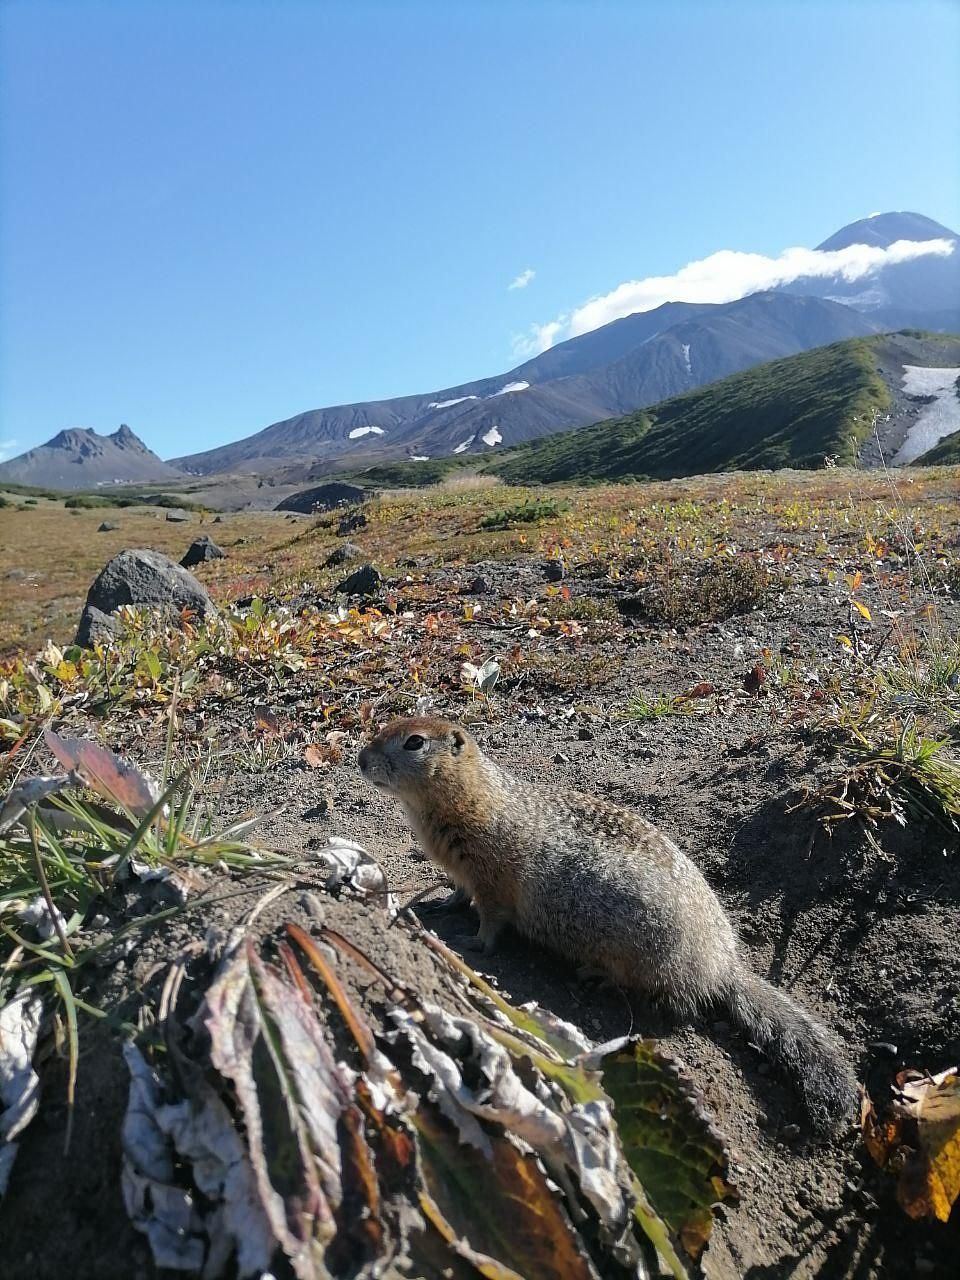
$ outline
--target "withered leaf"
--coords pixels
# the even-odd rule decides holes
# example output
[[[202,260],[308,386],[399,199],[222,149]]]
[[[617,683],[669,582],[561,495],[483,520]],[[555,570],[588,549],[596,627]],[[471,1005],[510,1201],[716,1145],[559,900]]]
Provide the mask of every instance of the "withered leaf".
[[[960,1073],[954,1068],[932,1076],[913,1072],[901,1072],[897,1078],[898,1089],[889,1108],[883,1116],[878,1116],[869,1098],[865,1098],[861,1113],[861,1123],[865,1144],[872,1157],[881,1166],[889,1164],[899,1169],[898,1202],[912,1218],[933,1217],[946,1223],[960,1195]]]
[[[320,1025],[304,997],[260,960],[250,942],[226,960],[206,997],[202,1019],[211,1037],[210,1056],[214,1067],[234,1085],[244,1120],[259,1195],[274,1233],[299,1280],[319,1280],[326,1275],[323,1252],[336,1231],[333,1212],[342,1200],[340,1150],[337,1135],[338,1122],[349,1098]]]
[[[312,768],[324,768],[341,761],[343,757],[342,752],[336,745],[313,743],[306,746],[304,750],[304,762]]]
[[[103,797],[138,817],[145,817],[159,800],[159,791],[140,771],[123,761],[112,752],[91,741],[63,738],[48,729],[43,735],[47,746],[65,768],[77,774],[86,785]]]
[[[471,1262],[488,1280],[522,1280],[526,1277],[556,1277],[565,1280],[596,1280],[596,1273],[588,1258],[581,1252],[564,1208],[535,1157],[521,1152],[506,1137],[490,1133],[491,1156],[460,1142],[455,1129],[446,1123],[433,1104],[423,1102],[413,1120],[419,1137],[420,1167],[423,1180],[420,1202],[425,1215],[457,1254]]]

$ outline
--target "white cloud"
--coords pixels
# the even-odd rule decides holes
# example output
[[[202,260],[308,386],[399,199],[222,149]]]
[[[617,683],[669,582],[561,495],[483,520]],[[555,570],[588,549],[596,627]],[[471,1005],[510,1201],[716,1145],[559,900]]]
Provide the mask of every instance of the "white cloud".
[[[651,310],[667,302],[724,303],[802,279],[840,277],[851,283],[887,266],[925,256],[948,256],[954,251],[954,243],[946,238],[920,242],[901,240],[885,247],[858,244],[831,251],[789,247],[776,258],[726,249],[688,264],[671,276],[655,276],[628,281],[543,325],[532,325],[527,334],[513,337],[514,355],[526,358],[546,350],[558,342],[593,330],[623,316]]]
[[[557,320],[541,325],[532,325],[528,334],[513,336],[512,343],[513,353],[516,358],[529,358],[548,350],[557,340],[561,340],[561,334],[568,319],[568,315],[563,315]],[[571,335],[563,333],[563,337]]]
[[[0,440],[0,462],[4,461],[11,457],[16,455],[18,444],[16,439],[13,438],[5,440]]]
[[[524,289],[534,278],[536,273],[533,269],[527,268],[513,279],[509,285],[508,290]]]

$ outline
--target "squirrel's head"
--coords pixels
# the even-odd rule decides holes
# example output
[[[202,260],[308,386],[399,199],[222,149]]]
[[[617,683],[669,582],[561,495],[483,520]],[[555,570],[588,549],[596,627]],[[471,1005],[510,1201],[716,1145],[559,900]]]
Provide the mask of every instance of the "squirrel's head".
[[[365,779],[380,789],[412,802],[437,790],[443,791],[445,784],[454,785],[463,762],[480,753],[473,738],[460,726],[442,719],[415,717],[395,720],[389,724],[359,753],[358,764]]]

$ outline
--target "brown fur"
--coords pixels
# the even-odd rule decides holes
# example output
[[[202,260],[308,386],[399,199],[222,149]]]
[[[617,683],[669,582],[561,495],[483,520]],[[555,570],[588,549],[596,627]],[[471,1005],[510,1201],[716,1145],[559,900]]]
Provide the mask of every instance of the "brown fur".
[[[856,1083],[834,1038],[787,995],[752,973],[742,960],[736,935],[720,902],[696,867],[663,832],[636,814],[581,793],[557,791],[547,795],[498,768],[462,727],[440,719],[425,717],[398,720],[387,726],[360,754],[360,768],[370,782],[398,798],[425,850],[478,909],[480,928],[473,945],[492,951],[505,924],[585,965],[600,968],[621,984],[653,991],[690,1015],[708,1003],[721,1003],[748,1034],[791,1072],[818,1127],[829,1128],[852,1110]]]

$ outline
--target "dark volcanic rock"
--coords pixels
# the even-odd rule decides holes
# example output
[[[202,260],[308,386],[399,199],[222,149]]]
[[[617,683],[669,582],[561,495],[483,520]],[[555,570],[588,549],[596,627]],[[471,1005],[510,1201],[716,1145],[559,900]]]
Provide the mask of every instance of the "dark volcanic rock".
[[[78,628],[75,644],[88,646],[115,633],[119,626],[111,614],[123,605],[158,607],[179,611],[186,608],[203,617],[216,612],[216,607],[203,586],[186,570],[159,552],[147,549],[130,549],[122,552],[109,561],[90,588]]]
[[[98,532],[117,531],[118,525],[110,521],[103,521],[98,527]]]
[[[383,578],[377,569],[370,565],[364,565],[342,580],[336,587],[336,592],[348,595],[363,595],[368,596],[377,594],[383,583]]]
[[[336,548],[324,562],[323,568],[337,567],[362,557],[363,553],[362,549],[352,542],[347,541]]]
[[[359,487],[343,483],[332,482],[319,486],[304,490],[289,496],[277,504],[274,510],[311,514],[329,511],[337,507],[362,502],[367,495],[365,491]]]
[[[358,510],[347,513],[340,521],[337,530],[337,536],[344,536],[366,526],[368,522],[366,515],[362,511]]]
[[[647,612],[648,604],[643,595],[625,595],[617,597],[615,603],[619,614],[624,617],[641,617]]]
[[[558,559],[549,559],[544,562],[543,566],[544,576],[548,582],[557,582],[562,580],[564,576],[564,566],[562,561]]]
[[[185,568],[190,568],[198,564],[224,557],[224,551],[207,535],[203,535],[194,540],[181,560],[180,565]]]

